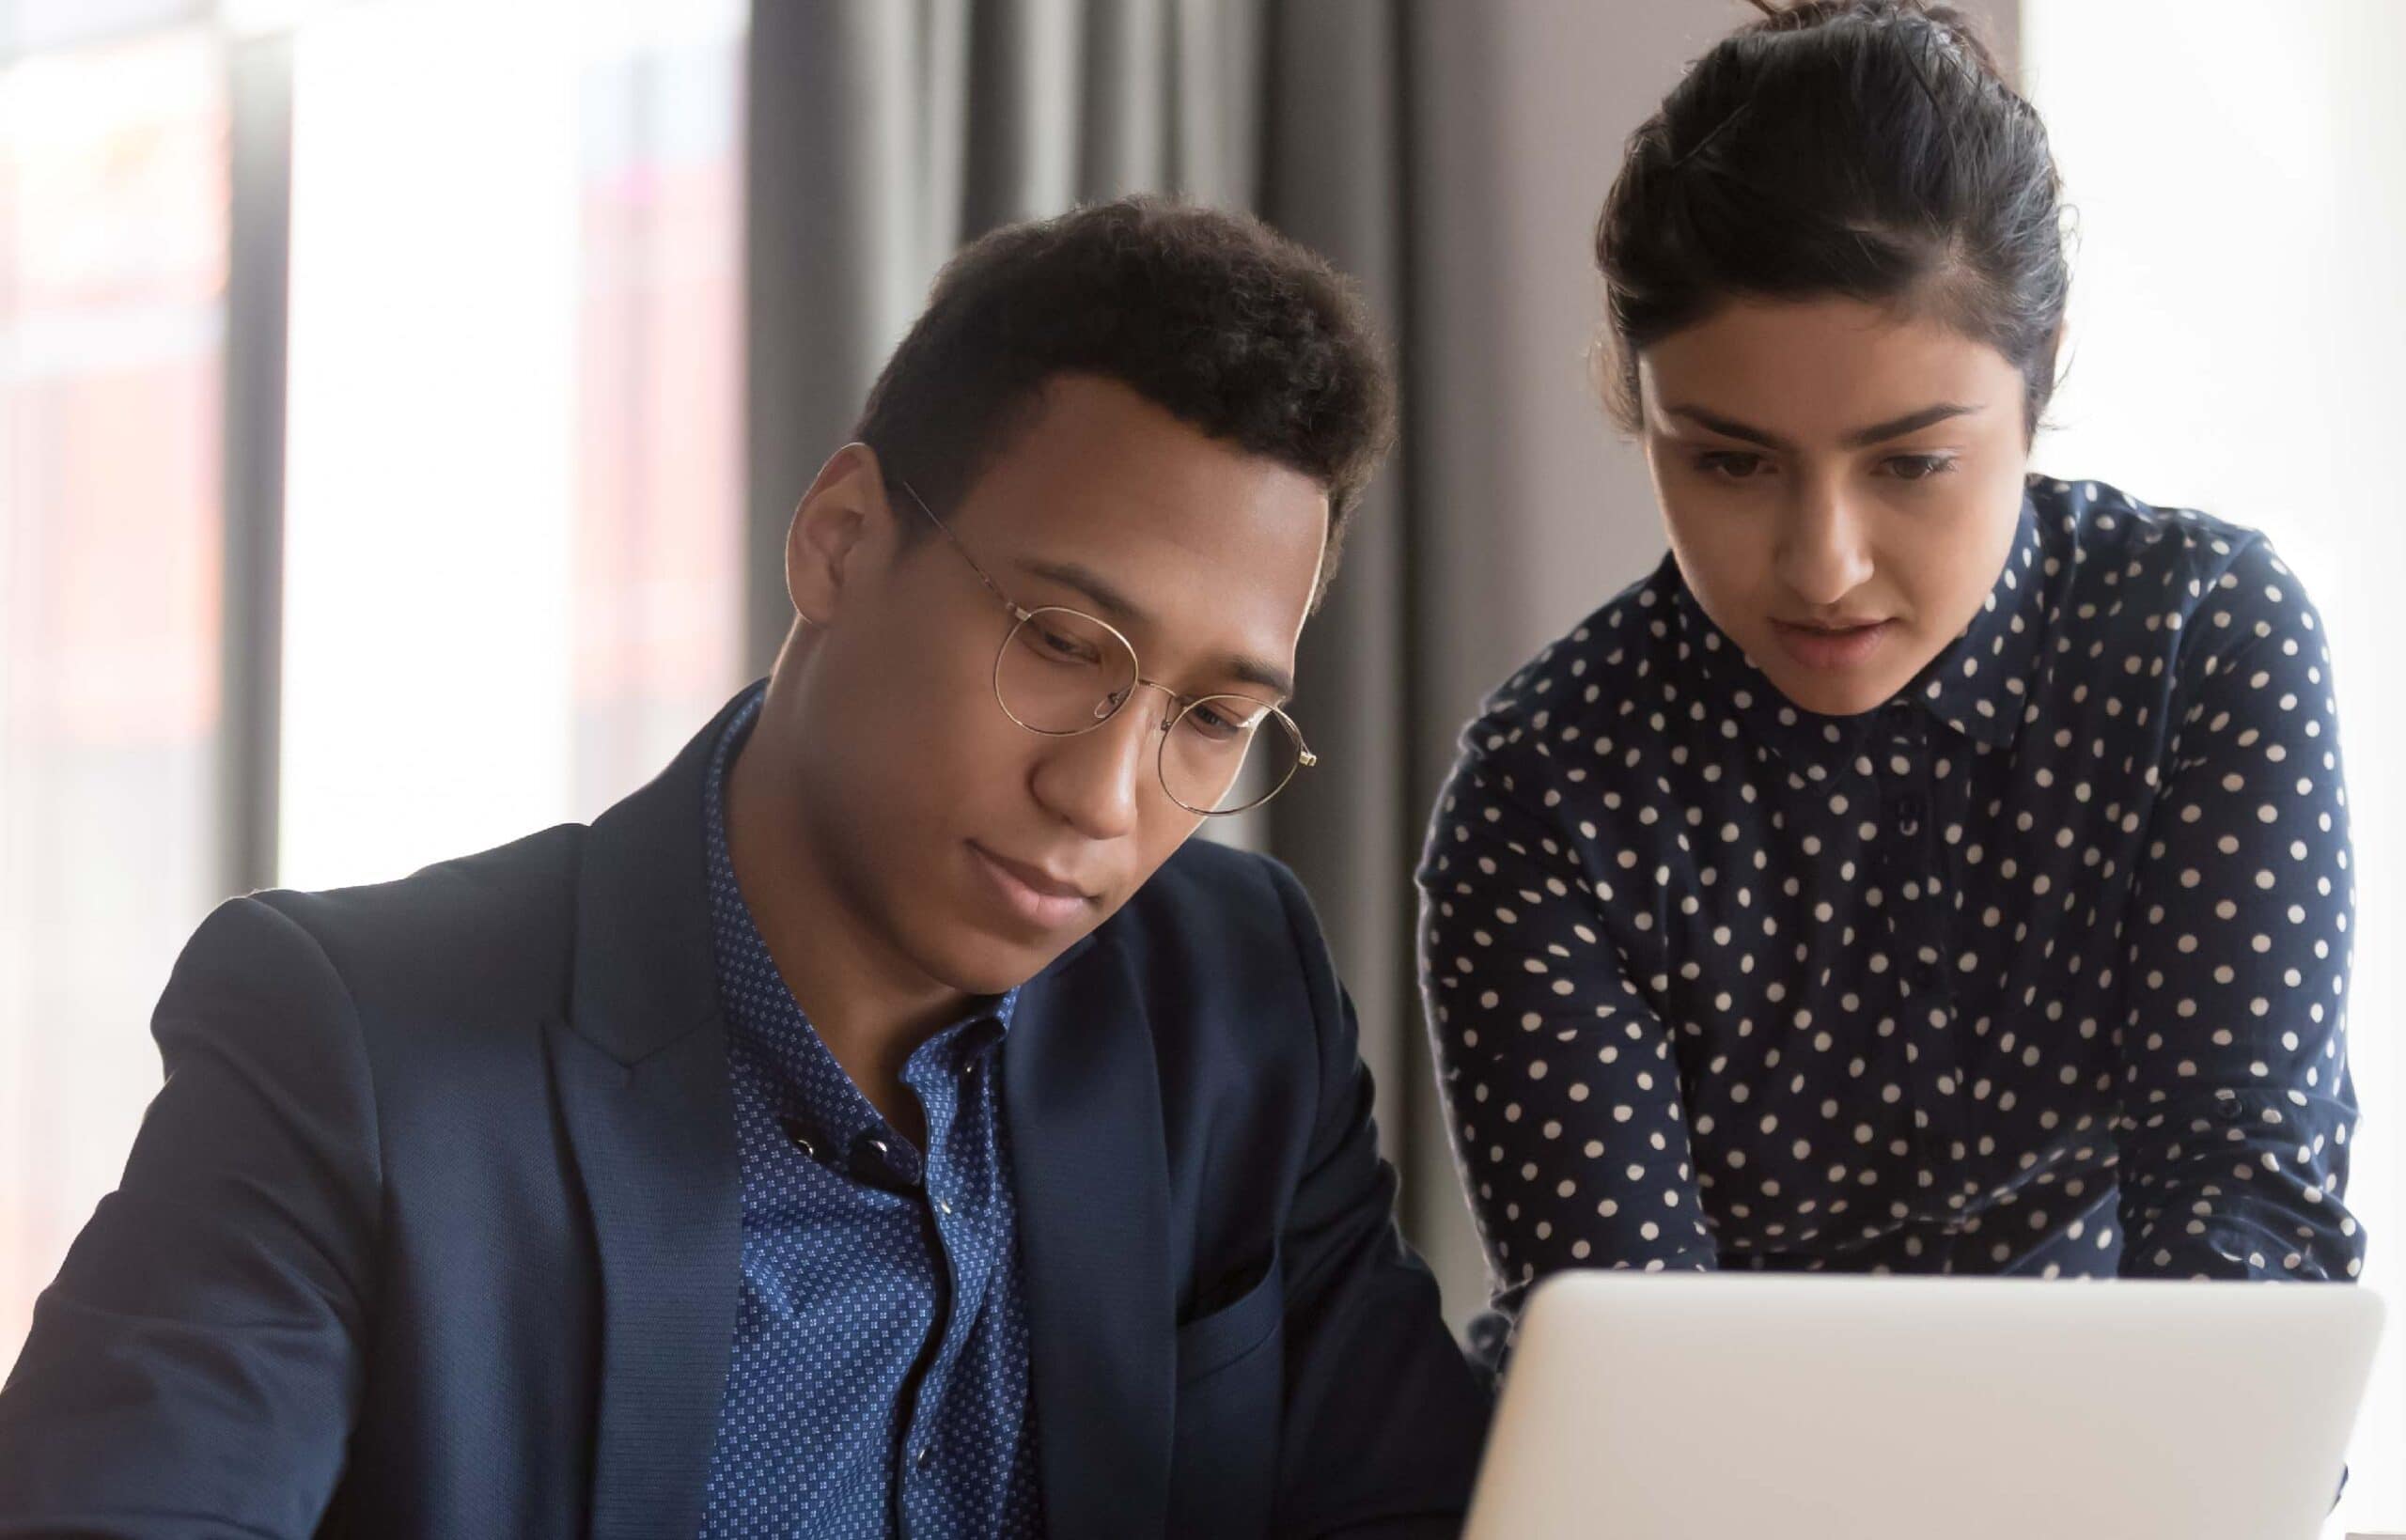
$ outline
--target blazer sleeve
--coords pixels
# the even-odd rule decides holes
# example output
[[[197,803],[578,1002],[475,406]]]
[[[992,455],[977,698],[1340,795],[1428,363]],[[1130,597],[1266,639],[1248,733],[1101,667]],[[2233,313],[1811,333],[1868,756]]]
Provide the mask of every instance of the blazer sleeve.
[[[36,1309],[30,1335],[0,1397],[0,1536],[306,1536],[314,1532],[336,1484],[357,1407],[381,1182],[372,1087],[352,999],[320,947],[300,926],[268,904],[245,897],[224,904],[199,928],[180,957],[152,1022],[167,1078],[145,1116],[118,1190],[102,1200]]]
[[[1359,1058],[1357,1023],[1299,882],[1281,866],[1274,877],[1309,988],[1317,1033],[1320,1079],[1313,1134],[1281,1244],[1285,1263],[1287,1387],[1274,1532],[1280,1535],[1434,1536],[1459,1533],[1483,1439],[1490,1402],[1444,1322],[1435,1279],[1402,1240],[1395,1220],[1398,1175],[1378,1153],[1370,1076]]]

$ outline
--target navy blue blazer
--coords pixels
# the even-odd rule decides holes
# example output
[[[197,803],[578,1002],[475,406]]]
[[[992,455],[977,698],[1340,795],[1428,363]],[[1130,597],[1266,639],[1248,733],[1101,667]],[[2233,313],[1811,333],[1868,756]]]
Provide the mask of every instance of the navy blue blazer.
[[[701,783],[715,723],[660,778],[603,815],[375,887],[232,899],[211,915],[183,952],[153,1020],[167,1073],[122,1178],[73,1246],[0,1398],[0,1535],[671,1537],[696,1533],[739,1299],[739,1157],[705,902]],[[1488,1408],[1440,1318],[1435,1284],[1394,1228],[1395,1174],[1378,1157],[1353,1019],[1299,884],[1273,861],[1193,842],[1115,916],[1026,986],[1004,1048],[1045,1508],[1054,1535],[1447,1534],[1459,1529]]]

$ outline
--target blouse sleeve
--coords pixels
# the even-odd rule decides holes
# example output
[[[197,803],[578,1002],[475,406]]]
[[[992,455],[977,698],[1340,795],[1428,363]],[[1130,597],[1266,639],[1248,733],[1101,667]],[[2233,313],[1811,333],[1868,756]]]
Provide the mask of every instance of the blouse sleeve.
[[[1496,1308],[1513,1314],[1531,1283],[1563,1268],[1712,1268],[1715,1246],[1703,1219],[1670,1030],[1648,1004],[1604,926],[1600,906],[1616,901],[1610,879],[1587,869],[1543,812],[1545,761],[1525,750],[1508,762],[1476,745],[1506,737],[1477,724],[1438,805],[1422,866],[1422,979],[1451,1133],[1494,1282]]]
[[[2120,1144],[2125,1276],[2351,1279],[2360,1271],[2365,1237],[2341,1201],[2356,1107],[2347,1066],[2344,1025],[2352,920],[2352,869],[2328,651],[2320,619],[2292,575],[2260,541],[2250,541],[2201,599],[2181,653],[2158,801],[2135,881],[2128,941]]]

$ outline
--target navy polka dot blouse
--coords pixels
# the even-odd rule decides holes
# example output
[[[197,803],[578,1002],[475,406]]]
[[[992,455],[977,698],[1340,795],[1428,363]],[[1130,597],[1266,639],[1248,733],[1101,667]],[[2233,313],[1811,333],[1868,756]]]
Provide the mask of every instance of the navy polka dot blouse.
[[[924,1153],[893,1128],[841,1068],[787,989],[741,895],[727,849],[721,791],[728,764],[758,713],[758,691],[724,729],[705,789],[714,953],[728,1038],[742,1181],[741,1302],[709,1478],[704,1535],[869,1540],[895,1535],[1034,1536],[1041,1533],[1040,1489],[1009,1162],[1001,1111],[1000,1044],[1016,995],[933,1036],[911,1054],[902,1075],[927,1113]]]
[[[2101,485],[2032,479],[2008,564],[1969,630],[1883,709],[1841,720],[1797,710],[1703,614],[1670,560],[1514,675],[1467,730],[1423,860],[1423,980],[1457,1153],[1505,1312],[1549,1271],[1594,1267],[2326,1279],[2358,1274],[2364,1237],[2341,1201],[2355,1106],[2343,1047],[2353,879],[2327,646],[2315,609],[2262,537],[2190,511],[2153,509]]]

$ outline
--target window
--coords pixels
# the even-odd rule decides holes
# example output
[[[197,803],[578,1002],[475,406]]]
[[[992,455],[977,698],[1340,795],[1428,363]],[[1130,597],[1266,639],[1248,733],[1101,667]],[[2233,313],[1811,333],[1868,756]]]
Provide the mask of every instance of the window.
[[[13,1361],[37,1295],[120,1167],[160,1071],[148,1020],[181,942],[244,870],[228,839],[239,723],[224,597],[254,548],[228,537],[223,486],[229,430],[227,388],[228,293],[258,290],[228,267],[249,161],[229,155],[231,58],[264,31],[289,28],[290,209],[283,562],[262,591],[282,594],[277,882],[310,887],[379,879],[602,808],[646,781],[741,683],[741,0],[626,0],[602,8],[553,0],[0,0],[0,1368]]]
[[[34,1301],[100,1195],[112,1188],[159,1067],[145,1027],[173,956],[215,896],[220,612],[220,380],[227,238],[227,111],[219,50],[209,29],[188,27],[22,56],[0,68],[0,1342],[12,1361]]]
[[[567,819],[590,817],[653,774],[740,683],[740,17],[723,8],[649,6],[654,28],[567,29],[553,8],[387,3],[336,11],[300,33],[295,56],[281,882],[305,888],[383,879]]]

